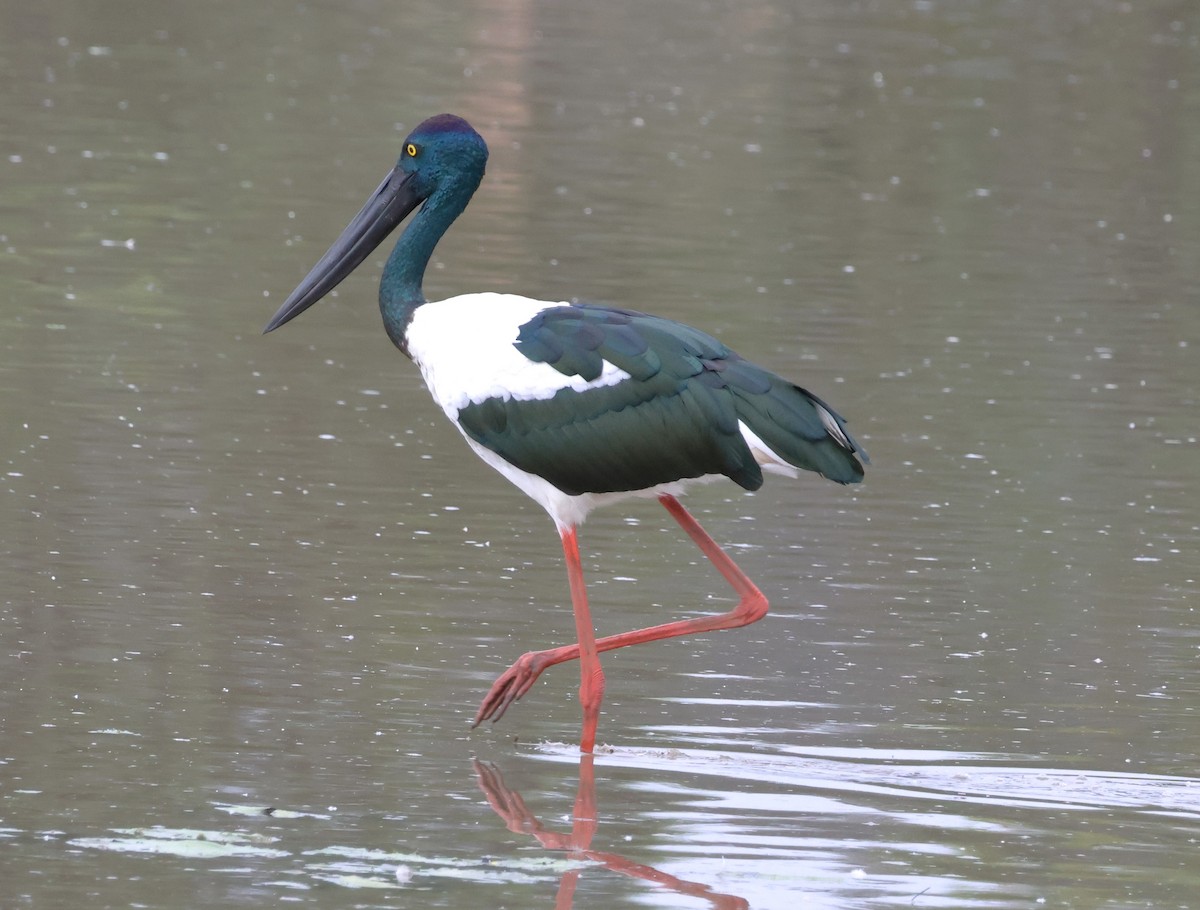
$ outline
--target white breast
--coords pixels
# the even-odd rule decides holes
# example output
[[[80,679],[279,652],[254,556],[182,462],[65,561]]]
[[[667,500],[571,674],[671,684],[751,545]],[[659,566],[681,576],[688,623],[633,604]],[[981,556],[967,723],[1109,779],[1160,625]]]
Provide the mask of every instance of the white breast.
[[[549,398],[564,387],[578,391],[613,384],[630,378],[629,374],[605,361],[601,375],[590,383],[577,376],[565,376],[548,364],[532,362],[514,347],[519,328],[544,309],[568,304],[534,300],[516,295],[483,293],[464,295],[417,307],[406,333],[408,351],[420,369],[432,396],[453,421],[464,406],[491,398],[528,400]]]

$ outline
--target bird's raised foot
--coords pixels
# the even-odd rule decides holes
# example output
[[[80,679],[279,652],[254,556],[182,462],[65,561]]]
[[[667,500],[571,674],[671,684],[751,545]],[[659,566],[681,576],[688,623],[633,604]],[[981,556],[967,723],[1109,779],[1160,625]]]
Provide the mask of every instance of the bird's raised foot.
[[[533,651],[525,653],[514,664],[498,677],[482,702],[472,724],[472,729],[486,720],[497,722],[512,704],[526,694],[543,671],[553,664],[562,661],[558,656],[561,649],[553,649],[548,651]]]

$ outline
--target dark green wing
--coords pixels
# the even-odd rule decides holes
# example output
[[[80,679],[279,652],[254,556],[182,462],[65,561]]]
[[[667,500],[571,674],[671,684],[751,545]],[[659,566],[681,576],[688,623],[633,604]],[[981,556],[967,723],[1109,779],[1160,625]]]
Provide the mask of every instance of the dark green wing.
[[[852,453],[858,449],[842,428],[842,419],[815,397],[743,359],[711,336],[685,325],[632,311],[589,305],[550,307],[521,327],[515,346],[531,361],[548,364],[564,376],[593,382],[600,378],[605,360],[629,375],[615,384],[593,386],[581,391],[564,388],[539,399],[495,398],[463,407],[457,419],[469,436],[521,469],[541,477],[568,494],[629,491],[711,474],[725,475],[748,490],[762,486],[762,472],[739,429],[741,419],[773,450],[795,466],[817,471],[843,483],[860,479],[863,471]]]

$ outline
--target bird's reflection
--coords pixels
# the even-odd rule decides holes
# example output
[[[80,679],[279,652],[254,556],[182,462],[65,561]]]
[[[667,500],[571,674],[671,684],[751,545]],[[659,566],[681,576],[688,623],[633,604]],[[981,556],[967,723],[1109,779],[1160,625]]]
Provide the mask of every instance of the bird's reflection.
[[[593,754],[583,754],[580,760],[578,790],[574,806],[572,827],[570,833],[550,831],[529,809],[520,794],[506,785],[500,772],[493,763],[474,760],[474,766],[479,785],[492,808],[503,820],[511,832],[533,836],[546,849],[566,852],[569,858],[588,861],[620,874],[650,882],[678,893],[707,900],[716,910],[748,910],[749,902],[737,896],[714,892],[708,885],[684,880],[614,853],[593,849],[591,844],[598,826],[594,775]],[[572,907],[574,893],[580,876],[587,868],[574,868],[565,872],[560,882],[555,905],[556,910],[567,910]]]

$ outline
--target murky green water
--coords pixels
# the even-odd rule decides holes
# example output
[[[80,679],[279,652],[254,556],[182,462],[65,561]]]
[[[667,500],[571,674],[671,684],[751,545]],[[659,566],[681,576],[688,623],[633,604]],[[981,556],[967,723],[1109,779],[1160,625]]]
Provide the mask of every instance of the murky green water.
[[[1184,3],[405,3],[0,3],[0,906],[215,907],[293,902],[332,907],[851,907],[1185,907],[1199,904],[1200,590],[1200,305],[1200,18]],[[578,761],[574,670],[558,667],[493,730],[467,728],[489,682],[524,650],[570,641],[572,622],[557,540],[546,516],[469,453],[380,330],[371,267],[302,319],[265,339],[258,330],[392,163],[405,130],[441,109],[468,116],[493,148],[485,187],[438,252],[430,296],[489,289],[614,302],[689,321],[832,400],[872,454],[864,487],[775,480],[755,496],[726,485],[695,492],[688,504],[773,600],[769,618],[742,631],[606,654],[609,683],[594,770]],[[596,513],[581,536],[595,609],[605,633],[729,607],[726,589],[654,503]]]

